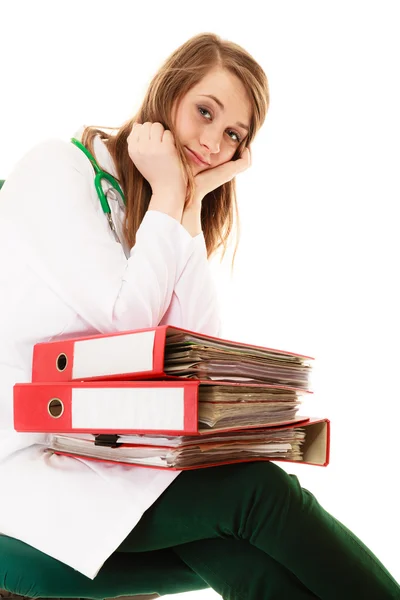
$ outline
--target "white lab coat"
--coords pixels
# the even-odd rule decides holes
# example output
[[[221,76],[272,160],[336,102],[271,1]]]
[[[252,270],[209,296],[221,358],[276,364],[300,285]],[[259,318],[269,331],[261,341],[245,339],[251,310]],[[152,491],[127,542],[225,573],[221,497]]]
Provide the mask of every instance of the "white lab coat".
[[[90,162],[83,152],[69,141],[53,139],[37,145],[22,158],[9,176],[0,194],[0,533],[20,539],[93,579],[105,561],[134,527],[143,513],[178,476],[177,472],[122,466],[52,455],[44,452],[47,435],[16,433],[13,427],[13,384],[31,381],[32,351],[34,343],[69,337],[170,324],[215,335],[219,334],[218,306],[202,233],[194,238],[174,219],[158,211],[147,212],[138,231],[136,245],[131,249],[122,247],[113,236],[94,187],[94,172]],[[96,137],[95,152],[98,163],[107,171],[116,176],[114,163],[104,143]],[[113,217],[121,238],[123,211],[116,199],[110,201]]]

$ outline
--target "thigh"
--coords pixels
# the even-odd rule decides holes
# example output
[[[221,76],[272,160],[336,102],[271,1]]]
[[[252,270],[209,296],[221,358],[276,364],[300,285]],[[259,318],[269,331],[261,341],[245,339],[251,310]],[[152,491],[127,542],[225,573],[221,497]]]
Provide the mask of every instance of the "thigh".
[[[313,495],[301,487],[297,478],[288,474],[272,462],[253,462],[192,471],[182,473],[149,509],[119,548],[141,551],[165,548],[208,539],[231,538],[245,540],[292,572],[310,590],[319,597],[334,600],[356,598],[385,600],[399,597],[400,587],[377,557],[347,528],[321,507]]]
[[[152,552],[126,554],[122,553],[115,553],[106,561],[96,577],[92,580],[65,564],[16,539],[0,535],[0,588],[22,596],[37,598],[56,597],[81,598],[101,600],[118,596],[130,596],[136,594],[144,594],[156,592],[161,595],[170,594],[207,588],[208,584],[202,579],[170,549],[166,549]]]
[[[137,525],[118,548],[119,551],[143,551],[169,547],[203,539],[217,538],[223,535],[242,537],[246,523],[246,516],[257,504],[262,507],[264,515],[272,515],[283,504],[286,497],[296,485],[292,477],[272,462],[250,462],[182,472],[145,513]]]

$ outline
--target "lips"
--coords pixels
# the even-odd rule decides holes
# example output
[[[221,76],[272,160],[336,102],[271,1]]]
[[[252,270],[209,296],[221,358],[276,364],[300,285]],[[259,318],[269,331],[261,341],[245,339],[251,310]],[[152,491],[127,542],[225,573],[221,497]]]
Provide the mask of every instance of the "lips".
[[[203,157],[187,147],[186,148],[187,150],[202,164],[206,166],[210,166],[210,163],[203,159]]]

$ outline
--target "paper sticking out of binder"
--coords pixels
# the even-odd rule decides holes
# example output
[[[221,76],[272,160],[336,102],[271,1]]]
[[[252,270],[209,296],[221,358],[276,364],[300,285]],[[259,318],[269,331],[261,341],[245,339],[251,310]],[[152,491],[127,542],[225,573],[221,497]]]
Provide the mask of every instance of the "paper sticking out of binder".
[[[160,326],[153,328],[41,343],[34,345],[32,378],[33,382],[94,380],[157,379],[164,378],[194,378],[203,380],[251,383],[270,383],[309,390],[309,377],[313,358],[302,355],[213,337],[170,326]]]
[[[304,420],[297,413],[303,391],[271,385],[253,384],[242,385],[234,383],[218,384],[211,382],[181,380],[177,381],[112,381],[90,382],[34,383],[15,384],[14,389],[14,427],[19,432],[66,432],[118,434],[138,432],[180,434],[198,434],[210,430],[216,431],[272,425],[287,424]]]
[[[70,454],[86,458],[138,466],[183,470],[208,467],[239,462],[266,460],[297,462],[318,466],[327,466],[329,458],[330,423],[328,419],[313,418],[301,423],[260,429],[212,433],[200,436],[181,436],[169,437],[142,435],[115,436],[113,446],[96,444],[96,435],[53,435],[48,450],[61,454]]]
[[[325,466],[329,463],[330,433],[330,420],[297,415],[303,396],[311,393],[309,382],[314,358],[305,355],[218,338],[171,326],[159,327],[82,337],[36,344],[33,353],[32,382],[14,385],[14,426],[17,431],[49,433],[48,451],[93,460],[99,460],[149,468],[176,469],[193,469],[243,461],[264,460],[290,461]]]

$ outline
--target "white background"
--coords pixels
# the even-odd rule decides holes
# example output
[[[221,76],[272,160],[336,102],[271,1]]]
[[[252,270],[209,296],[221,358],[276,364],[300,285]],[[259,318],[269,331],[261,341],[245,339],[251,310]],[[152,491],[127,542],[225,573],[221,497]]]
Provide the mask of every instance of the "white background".
[[[400,109],[399,74],[400,38],[397,2],[316,1],[244,2],[133,2],[95,0],[59,2],[4,0],[1,4],[0,177],[6,178],[14,163],[34,144],[54,135],[69,139],[82,124],[118,126],[135,111],[153,74],[172,50],[196,33],[210,30],[245,47],[261,63],[270,81],[271,103],[266,122],[253,147],[253,166],[237,180],[243,233],[232,278],[229,259],[221,266],[214,262],[224,320],[224,337],[307,354],[316,357],[313,380],[315,393],[302,412],[332,419],[331,465],[327,468],[286,465],[327,509],[354,531],[378,556],[396,579],[400,581],[399,470],[400,377],[399,328],[399,179]],[[213,590],[181,595],[194,600],[217,598]]]

